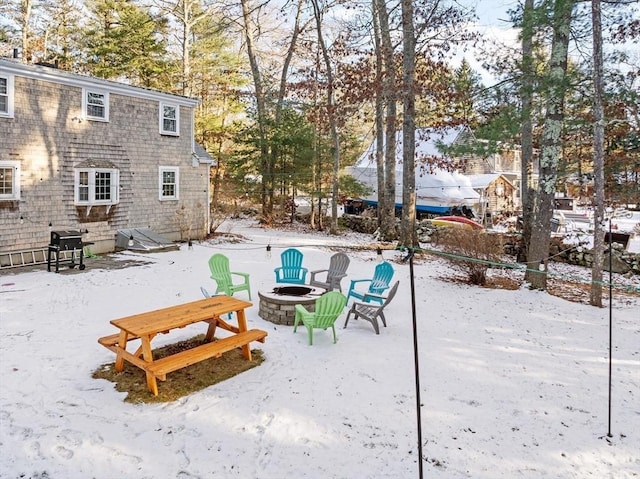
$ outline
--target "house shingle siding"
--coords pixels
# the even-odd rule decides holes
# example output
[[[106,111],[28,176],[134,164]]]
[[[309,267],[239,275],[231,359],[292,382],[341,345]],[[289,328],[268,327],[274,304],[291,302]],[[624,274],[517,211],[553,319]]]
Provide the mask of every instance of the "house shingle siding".
[[[113,248],[116,233],[119,229],[149,227],[173,240],[185,238],[185,226],[179,224],[177,212],[183,205],[189,213],[191,239],[201,238],[206,232],[208,197],[208,164],[193,161],[193,116],[194,100],[70,74],[40,67],[17,66],[6,60],[0,60],[0,75],[10,72],[14,77],[14,118],[0,117],[0,161],[18,161],[21,169],[20,182],[21,192],[19,201],[0,201],[0,253],[45,247],[49,242],[51,229],[74,229],[88,230],[83,239],[94,244],[95,250],[106,251]],[[119,202],[109,207],[104,205],[88,207],[74,204],[75,168],[90,166],[101,167],[112,165],[119,170]],[[82,109],[83,85],[90,85],[96,81],[96,89],[109,92],[109,121],[93,121],[85,119]],[[159,195],[159,167],[179,167],[179,200],[160,200]],[[180,111],[179,136],[161,136],[159,129],[160,101],[176,105]]]

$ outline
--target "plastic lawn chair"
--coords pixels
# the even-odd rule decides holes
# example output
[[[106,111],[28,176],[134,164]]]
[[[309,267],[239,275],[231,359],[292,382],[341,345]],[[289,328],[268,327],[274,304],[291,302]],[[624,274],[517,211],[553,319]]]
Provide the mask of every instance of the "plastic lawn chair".
[[[361,279],[351,280],[350,288],[347,297],[347,301],[352,297],[365,302],[369,302],[373,301],[381,304],[384,300],[380,297],[389,287],[394,274],[394,270],[390,263],[386,261],[383,261],[376,266],[374,273],[373,278],[369,279]],[[354,288],[361,283],[368,283],[368,289],[363,292],[358,291]]]
[[[217,284],[216,294],[224,293],[231,297],[237,292],[246,290],[251,301],[251,296],[249,278],[249,274],[245,273],[230,271],[228,258],[222,254],[218,253],[211,256],[208,262],[211,273],[211,278],[215,280]],[[240,277],[242,281],[234,284],[233,279],[234,276]]]
[[[375,295],[382,300],[382,304],[373,304],[369,302],[354,301],[347,315],[344,326],[345,329],[352,314],[354,315],[354,319],[363,319],[369,321],[373,326],[376,334],[379,334],[379,330],[378,319],[380,319],[385,327],[387,326],[384,311],[385,307],[389,304],[395,295],[399,285],[399,281],[396,281],[389,291],[387,297]],[[375,296],[370,294],[365,294],[365,298],[368,297]]]
[[[307,329],[308,333],[309,345],[313,345],[313,329],[320,329],[326,330],[330,327],[333,333],[333,342],[336,343],[337,339],[334,324],[337,319],[342,313],[346,304],[347,299],[341,292],[335,291],[331,291],[324,294],[317,299],[315,303],[315,311],[309,312],[300,304],[295,305],[294,334],[297,330],[298,323],[302,322]]]
[[[344,253],[336,253],[330,257],[330,263],[328,269],[315,270],[310,272],[310,286],[314,286],[322,288],[328,291],[336,289],[341,292],[341,280],[348,275],[346,275],[346,271],[350,263],[349,257]],[[327,273],[323,281],[321,278],[323,273]]]
[[[281,254],[281,258],[282,266],[278,267],[274,269],[277,283],[305,284],[306,276],[308,272],[307,268],[302,266],[303,257],[303,253],[295,248],[290,248],[285,250]]]

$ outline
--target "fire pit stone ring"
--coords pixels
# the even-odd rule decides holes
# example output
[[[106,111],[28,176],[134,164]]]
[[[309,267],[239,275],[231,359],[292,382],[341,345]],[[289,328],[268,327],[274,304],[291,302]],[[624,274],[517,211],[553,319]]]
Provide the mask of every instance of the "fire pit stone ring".
[[[301,304],[309,311],[314,311],[315,307],[315,302],[320,294],[315,292],[315,289],[307,286],[292,285],[275,286],[271,292],[258,292],[259,300],[259,316],[268,321],[276,324],[293,326],[295,318],[295,304]]]

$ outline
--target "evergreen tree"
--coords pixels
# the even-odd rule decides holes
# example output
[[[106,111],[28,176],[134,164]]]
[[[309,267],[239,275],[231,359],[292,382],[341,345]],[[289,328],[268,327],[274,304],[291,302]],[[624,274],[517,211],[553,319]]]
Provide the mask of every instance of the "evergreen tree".
[[[103,78],[124,80],[139,86],[159,88],[168,82],[162,77],[168,66],[166,56],[165,38],[167,33],[167,21],[161,17],[152,15],[150,11],[128,0],[88,0],[90,14],[89,25],[85,31],[86,49],[86,67],[90,74]]]

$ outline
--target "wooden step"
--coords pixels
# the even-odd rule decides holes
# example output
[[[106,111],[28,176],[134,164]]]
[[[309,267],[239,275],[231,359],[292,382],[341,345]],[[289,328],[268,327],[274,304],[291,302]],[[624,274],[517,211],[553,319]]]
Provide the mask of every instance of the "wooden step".
[[[243,332],[208,343],[156,360],[145,368],[161,380],[166,380],[166,374],[205,360],[216,357],[220,357],[223,353],[248,344],[253,341],[257,341],[264,342],[267,335],[266,331],[255,329],[248,330],[250,331]]]

